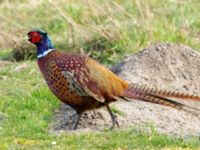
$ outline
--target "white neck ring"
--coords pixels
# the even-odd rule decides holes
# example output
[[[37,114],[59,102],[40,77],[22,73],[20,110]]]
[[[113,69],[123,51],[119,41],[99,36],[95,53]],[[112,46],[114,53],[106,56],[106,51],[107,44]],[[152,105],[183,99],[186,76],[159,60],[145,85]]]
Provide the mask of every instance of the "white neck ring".
[[[56,49],[47,49],[49,50],[45,51],[41,54],[37,55],[37,58],[40,58],[45,56],[50,52]]]

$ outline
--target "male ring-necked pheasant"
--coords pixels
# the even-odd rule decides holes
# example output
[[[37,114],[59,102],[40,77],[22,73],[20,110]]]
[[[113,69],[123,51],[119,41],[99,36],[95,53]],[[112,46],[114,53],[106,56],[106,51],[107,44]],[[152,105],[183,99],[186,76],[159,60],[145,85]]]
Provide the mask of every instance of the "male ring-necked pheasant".
[[[135,99],[158,104],[168,106],[179,109],[186,110],[189,108],[193,108],[183,104],[170,99],[168,98],[176,98],[187,99],[196,101],[200,101],[200,97],[176,92],[163,91],[135,85],[129,84],[125,81],[121,79],[116,75],[100,64],[89,57],[77,54],[68,54],[61,52],[57,51],[53,46],[46,32],[38,30],[33,30],[28,33],[29,41],[37,46],[37,61],[40,69],[51,91],[55,94],[58,99],[74,108],[77,112],[77,116],[74,123],[73,129],[76,129],[82,112],[105,106],[111,116],[113,129],[118,123],[110,108],[108,103],[116,101],[120,99],[128,100]]]

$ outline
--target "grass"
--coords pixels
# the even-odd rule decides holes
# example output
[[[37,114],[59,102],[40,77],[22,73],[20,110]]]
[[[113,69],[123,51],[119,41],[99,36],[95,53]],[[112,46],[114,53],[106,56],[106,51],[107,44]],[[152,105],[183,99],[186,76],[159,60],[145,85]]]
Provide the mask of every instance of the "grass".
[[[33,140],[20,138],[16,139],[5,139],[9,141],[14,141],[9,147],[9,148],[16,149],[139,149],[160,149],[164,147],[168,148],[172,148],[173,147],[174,149],[179,147],[186,148],[195,148],[194,146],[190,146],[188,147],[188,145],[195,145],[195,140],[188,141],[187,144],[182,140],[170,139],[166,137],[157,135],[151,135],[138,133],[138,134],[133,130],[121,130],[123,131],[108,132],[89,134],[74,135],[68,136],[54,137],[50,137],[46,140],[40,139]],[[50,144],[55,141],[57,144],[55,145]]]
[[[24,41],[23,37],[31,28],[40,28],[45,29],[49,33],[52,40],[57,48],[68,51],[88,53],[94,49],[94,43],[101,42],[99,47],[89,54],[103,63],[109,65],[117,62],[126,54],[133,53],[154,42],[170,42],[186,44],[196,49],[200,49],[199,36],[200,14],[199,16],[200,3],[196,0],[165,0],[161,2],[157,0],[129,0],[125,1],[117,0],[113,1],[101,0],[88,0],[84,1],[78,0],[69,0],[71,1],[60,0],[56,1],[52,0],[37,0],[39,1],[27,0],[11,0],[2,2],[0,8],[1,13],[0,17],[2,21],[0,25],[2,38],[0,40],[0,47],[8,48],[12,48],[15,46],[27,45],[28,43]]]
[[[105,0],[88,0],[84,1],[78,0],[53,0],[52,4],[50,0],[2,0],[0,3],[0,18],[1,22],[0,27],[0,60],[10,59],[12,55],[12,51],[16,49],[19,50],[29,47],[29,43],[24,40],[24,36],[32,28],[40,28],[45,29],[49,33],[56,48],[70,52],[75,52],[88,54],[108,66],[121,60],[124,56],[135,52],[154,42],[170,42],[186,44],[195,49],[200,49],[199,36],[200,31],[199,27],[200,23],[200,4],[198,0],[163,0],[162,2],[157,0],[128,0],[124,1],[120,0],[111,1]],[[114,131],[103,131],[99,133],[87,133],[63,134],[59,136],[49,134],[49,124],[52,118],[53,110],[57,109],[59,105],[59,101],[50,93],[43,80],[36,66],[35,61],[28,60],[21,62],[0,62],[0,114],[2,113],[4,117],[3,121],[0,120],[0,149],[102,149],[168,149],[196,149],[200,148],[200,142],[198,138],[182,139],[159,134],[154,131],[150,133],[146,133],[135,129],[122,129]],[[114,108],[112,108],[117,113],[124,115]],[[23,59],[28,57],[22,57]],[[56,144],[53,144],[55,140]]]
[[[11,51],[13,50],[9,49],[1,49],[0,52],[0,60],[9,60],[11,56]]]

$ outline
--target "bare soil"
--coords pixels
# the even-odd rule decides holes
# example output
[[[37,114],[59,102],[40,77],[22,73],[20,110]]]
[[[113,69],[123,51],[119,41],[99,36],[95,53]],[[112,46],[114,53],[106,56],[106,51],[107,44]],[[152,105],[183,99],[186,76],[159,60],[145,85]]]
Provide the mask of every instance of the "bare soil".
[[[121,62],[113,67],[112,70],[125,80],[131,83],[140,84],[155,88],[179,91],[186,93],[200,95],[200,54],[187,46],[168,43],[157,43],[159,44],[154,44],[144,49],[138,53],[127,57]],[[119,101],[111,104],[112,109],[116,112],[117,118],[121,128],[132,127],[149,131],[153,127],[157,132],[172,135],[188,137],[189,136],[200,136],[200,116],[195,116],[188,113],[171,108],[139,101],[134,99],[132,102]],[[77,131],[97,131],[107,129],[111,126],[111,120],[109,115],[105,108],[102,108],[97,110],[83,113]],[[52,133],[69,132],[71,128],[75,114],[75,112],[69,106],[62,104],[59,110],[55,110],[55,114],[53,122],[51,126]],[[181,100],[182,102],[200,109],[200,103]]]

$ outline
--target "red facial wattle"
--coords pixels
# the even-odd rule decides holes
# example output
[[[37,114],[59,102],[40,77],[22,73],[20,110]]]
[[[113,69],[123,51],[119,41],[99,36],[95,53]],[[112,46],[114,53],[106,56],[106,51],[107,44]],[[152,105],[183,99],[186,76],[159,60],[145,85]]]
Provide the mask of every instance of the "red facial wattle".
[[[37,32],[31,32],[27,35],[29,36],[29,41],[30,41],[35,44],[40,42],[41,38],[40,34]]]

